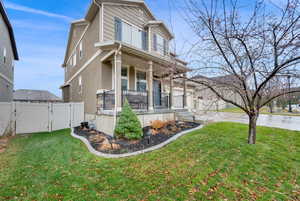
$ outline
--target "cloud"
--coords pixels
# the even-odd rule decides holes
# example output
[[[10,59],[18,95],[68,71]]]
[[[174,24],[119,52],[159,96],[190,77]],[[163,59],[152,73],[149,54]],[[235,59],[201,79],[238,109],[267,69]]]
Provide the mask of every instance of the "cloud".
[[[28,7],[13,3],[9,2],[6,2],[5,7],[8,9],[10,9],[25,12],[35,14],[41,15],[49,17],[62,19],[68,22],[72,21],[73,19],[73,18],[66,16],[58,14],[45,11],[32,8]]]
[[[65,28],[56,24],[47,23],[43,22],[36,22],[29,20],[11,20],[12,23],[15,27],[23,29],[32,30],[32,29],[37,30],[55,31],[64,31],[65,29]]]

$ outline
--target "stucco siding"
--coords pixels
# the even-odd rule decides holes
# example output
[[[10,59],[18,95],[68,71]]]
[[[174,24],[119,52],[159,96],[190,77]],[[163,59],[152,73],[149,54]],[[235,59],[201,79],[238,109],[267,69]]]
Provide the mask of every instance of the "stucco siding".
[[[152,18],[145,12],[145,10],[138,6],[134,6],[116,5],[110,5],[104,4],[104,41],[114,40],[115,38],[115,26],[114,17],[117,17],[130,23],[142,29],[143,29],[144,25]]]
[[[0,102],[8,102],[12,101],[13,85],[11,82],[13,82],[14,76],[13,69],[13,65],[14,59],[13,52],[11,44],[10,36],[9,35],[8,30],[2,16],[0,14]],[[4,62],[4,47],[6,50],[6,59],[4,64]],[[6,80],[8,79],[9,81]]]
[[[135,81],[136,83],[135,78],[136,74],[135,73],[135,68],[132,66],[130,66],[129,71],[129,89],[132,90],[136,90],[135,87]]]
[[[0,78],[0,102],[11,102],[13,99],[13,85],[12,85],[5,80]]]
[[[73,32],[72,33],[70,42],[69,47],[67,54],[67,58],[68,58],[72,55],[74,48],[80,39],[80,37],[81,37],[83,33],[86,28],[87,25],[79,24],[80,25],[75,25],[73,29]]]
[[[95,59],[81,74],[71,81],[70,88],[70,101],[73,102],[84,102],[85,104],[85,112],[91,114],[95,114],[96,112],[96,94],[98,89],[100,89],[101,83],[101,64],[100,59]],[[81,77],[82,83],[81,87],[80,88],[79,81],[80,77]]]
[[[111,90],[112,88],[112,67],[111,63],[103,63],[102,66],[102,84],[101,89]]]

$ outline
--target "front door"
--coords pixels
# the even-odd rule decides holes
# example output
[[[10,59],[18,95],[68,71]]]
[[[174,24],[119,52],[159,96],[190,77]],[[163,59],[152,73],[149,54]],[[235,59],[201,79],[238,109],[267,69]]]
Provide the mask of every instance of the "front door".
[[[154,102],[154,106],[161,106],[161,82],[158,80],[154,80],[153,83],[153,90]]]

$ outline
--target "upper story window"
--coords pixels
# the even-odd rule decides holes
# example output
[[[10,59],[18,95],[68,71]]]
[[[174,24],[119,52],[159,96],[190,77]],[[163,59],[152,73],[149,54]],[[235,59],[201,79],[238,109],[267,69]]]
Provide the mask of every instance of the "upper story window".
[[[73,56],[73,66],[76,66],[77,62],[76,64],[77,60],[77,56],[76,52]]]
[[[4,46],[3,53],[3,62],[6,63],[7,61],[7,52],[5,47]]]
[[[118,40],[133,46],[140,49],[146,50],[148,49],[147,44],[147,33],[141,29],[140,29],[137,27],[126,22],[125,22],[118,18],[115,18],[115,40]]]
[[[68,62],[67,68],[68,67],[72,67],[73,63],[73,56],[71,56]]]
[[[154,51],[155,51],[161,54],[162,55],[167,55],[168,51],[168,44],[167,40],[162,37],[161,35],[157,34],[153,34],[153,47]]]
[[[79,58],[81,59],[83,55],[83,47],[82,40],[79,45]]]
[[[82,93],[82,76],[80,75],[78,79],[78,80],[79,91],[78,91],[81,95]]]

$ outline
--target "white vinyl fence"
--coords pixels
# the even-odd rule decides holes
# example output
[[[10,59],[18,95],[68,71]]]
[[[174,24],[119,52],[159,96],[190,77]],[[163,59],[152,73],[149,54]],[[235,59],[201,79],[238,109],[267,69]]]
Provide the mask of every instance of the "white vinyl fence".
[[[4,103],[0,102],[0,136],[1,136],[8,132],[11,132],[13,127],[11,126],[14,126],[10,123],[13,121],[14,114],[14,110],[13,105],[12,103]]]
[[[25,103],[15,102],[13,103],[0,103],[0,136],[5,134],[7,132],[12,132],[18,134],[22,134],[40,132],[49,132],[57,130],[79,126],[84,120],[84,103]]]

